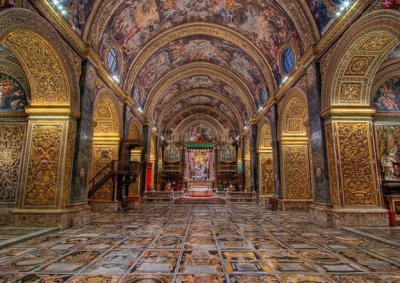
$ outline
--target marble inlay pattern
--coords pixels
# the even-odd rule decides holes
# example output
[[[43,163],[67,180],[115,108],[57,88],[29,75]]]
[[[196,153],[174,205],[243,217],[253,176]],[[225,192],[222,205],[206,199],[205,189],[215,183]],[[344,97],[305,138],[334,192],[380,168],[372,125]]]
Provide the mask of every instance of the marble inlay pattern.
[[[257,282],[400,282],[400,229],[380,228],[338,230],[322,228],[309,222],[305,214],[267,211],[264,207],[248,203],[220,205],[185,205],[147,204],[128,212],[109,214],[95,214],[91,223],[85,227],[51,232],[11,244],[0,250],[0,282],[150,282],[224,282],[228,283]],[[23,233],[9,228],[1,228],[5,235]]]

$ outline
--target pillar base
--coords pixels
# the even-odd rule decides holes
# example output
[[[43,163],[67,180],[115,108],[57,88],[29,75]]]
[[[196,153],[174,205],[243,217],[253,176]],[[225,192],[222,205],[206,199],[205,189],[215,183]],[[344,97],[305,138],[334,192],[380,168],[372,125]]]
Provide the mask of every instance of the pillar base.
[[[308,212],[311,204],[312,204],[312,200],[310,199],[311,200],[304,199],[306,200],[298,199],[293,199],[295,200],[287,199],[277,199],[278,201],[278,210],[289,211],[295,211]]]
[[[311,222],[320,226],[328,228],[329,227],[333,227],[333,223],[332,212],[333,206],[332,204],[320,203],[314,202],[310,207],[309,215],[310,219]]]
[[[89,203],[91,212],[117,212],[118,210],[118,201],[109,201],[93,200],[89,200]]]
[[[89,206],[85,204],[79,205],[73,205],[68,207],[64,209],[16,209],[11,212],[12,218],[11,216],[12,225],[22,227],[57,227],[61,229],[65,229],[69,228],[82,226],[88,224],[90,221],[90,210]]]
[[[334,228],[351,227],[389,227],[389,217],[388,210],[383,208],[375,207],[371,208],[368,207],[364,208],[336,208],[332,209],[333,226]]]

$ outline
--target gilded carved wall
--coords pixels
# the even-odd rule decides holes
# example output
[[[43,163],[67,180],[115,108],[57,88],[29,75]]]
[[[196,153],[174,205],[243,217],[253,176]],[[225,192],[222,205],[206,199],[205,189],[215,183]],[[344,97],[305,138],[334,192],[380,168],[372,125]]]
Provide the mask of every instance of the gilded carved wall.
[[[0,199],[0,203],[15,203],[18,192],[20,178],[20,173],[23,153],[24,151],[24,140],[26,124],[24,123],[0,123]]]
[[[64,105],[69,105],[70,95],[70,91],[69,87],[65,82],[66,75],[62,68],[59,57],[54,52],[52,48],[46,40],[40,36],[31,32],[20,30],[10,33],[6,36],[5,41],[7,45],[18,51],[16,53],[25,69],[30,79],[30,84],[32,95],[32,105],[47,105],[51,104]]]
[[[274,173],[273,158],[272,153],[261,153],[259,154],[260,174],[260,194],[263,195],[273,195],[274,193]]]
[[[310,190],[310,170],[308,150],[308,145],[307,144],[303,145],[282,145],[282,159],[281,170],[283,178],[283,183],[284,197],[287,199],[308,199],[311,197]]]
[[[325,131],[327,148],[328,168],[329,172],[329,176],[331,195],[331,200],[332,204],[337,205],[339,205],[339,201],[340,197],[338,188],[337,184],[336,163],[335,150],[334,145],[334,141],[333,128],[331,123],[325,125]]]
[[[29,146],[30,148],[26,187],[23,204],[27,206],[56,206],[58,190],[59,178],[60,162],[62,158],[64,128],[64,124],[54,124],[50,125],[40,123],[31,125],[30,134],[28,133],[31,139]]]
[[[375,191],[374,168],[374,159],[372,151],[372,144],[370,132],[371,122],[337,122],[336,126],[337,134],[340,167],[340,171],[343,189],[344,205],[377,205],[377,200]]]

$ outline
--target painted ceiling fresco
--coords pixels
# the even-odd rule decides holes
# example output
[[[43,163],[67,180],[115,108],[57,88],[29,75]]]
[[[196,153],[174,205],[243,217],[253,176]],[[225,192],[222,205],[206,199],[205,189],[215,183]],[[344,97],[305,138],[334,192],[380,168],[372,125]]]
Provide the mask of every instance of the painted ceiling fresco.
[[[214,142],[215,140],[215,134],[214,130],[205,125],[201,123],[197,123],[193,125],[192,125],[188,128],[184,134],[184,141],[187,142]]]
[[[337,18],[336,13],[339,9],[339,6],[343,5],[346,0],[306,0],[309,7],[314,17],[319,30],[321,34],[324,34],[326,31]],[[355,1],[351,0],[348,0],[350,3]]]
[[[242,115],[242,119],[247,122],[249,116],[244,105],[240,96],[234,89],[218,79],[207,76],[194,76],[192,77],[184,78],[166,89],[161,95],[159,100],[157,102],[157,106],[153,114],[153,120],[157,121],[160,113],[171,100],[179,94],[197,89],[205,89],[214,92],[218,94],[222,94],[234,104],[237,109]]]
[[[375,95],[374,104],[377,112],[400,112],[400,76],[395,76],[382,84]]]
[[[67,20],[70,24],[75,30],[79,34],[81,34],[83,30],[93,5],[94,0],[58,0],[60,4],[68,11],[65,16]]]
[[[166,125],[170,119],[176,115],[181,111],[188,109],[188,111],[195,111],[194,106],[199,107],[209,107],[225,116],[230,120],[236,122],[236,118],[231,109],[225,104],[219,100],[215,98],[201,95],[196,96],[181,100],[175,105],[170,109],[167,110],[169,115],[164,117],[162,123],[164,125]],[[201,110],[204,111],[204,109]]]
[[[180,24],[198,21],[205,21],[222,25],[233,29],[241,33],[254,43],[266,58],[272,68],[276,79],[280,82],[281,74],[277,62],[278,55],[283,46],[289,46],[294,50],[297,57],[301,56],[301,41],[292,21],[275,0],[258,0],[250,1],[228,0],[202,0],[198,1],[186,0],[144,0],[140,1],[125,1],[116,11],[109,22],[100,40],[99,51],[103,58],[108,47],[113,45],[118,44],[123,53],[125,66],[129,66],[141,49],[148,41],[167,29]]]
[[[226,41],[207,36],[191,36],[171,42],[160,49],[147,61],[141,70],[135,83],[135,87],[139,89],[143,89],[145,93],[149,93],[156,82],[163,76],[170,71],[185,64],[195,62],[204,62],[213,63],[230,70],[240,77],[255,95],[260,87],[264,95],[261,99],[261,103],[265,103],[267,94],[266,89],[266,84],[263,75],[256,62],[239,48]]]

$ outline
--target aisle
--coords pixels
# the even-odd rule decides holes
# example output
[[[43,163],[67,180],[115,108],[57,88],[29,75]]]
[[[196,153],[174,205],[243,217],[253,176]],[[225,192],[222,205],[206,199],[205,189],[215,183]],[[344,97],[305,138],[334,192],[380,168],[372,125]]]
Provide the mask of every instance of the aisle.
[[[393,236],[389,243],[386,239],[390,229],[375,231],[375,236],[370,235],[369,229],[360,229],[349,231],[320,228],[309,223],[305,215],[267,211],[262,207],[252,203],[223,205],[166,205],[148,204],[126,213],[102,214],[95,215],[90,225],[81,228],[52,233],[0,250],[0,282],[41,282],[34,280],[53,278],[54,282],[138,282],[146,277],[149,282],[297,282],[400,282],[400,230],[390,230]]]

